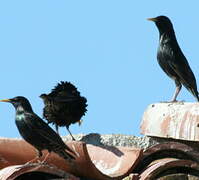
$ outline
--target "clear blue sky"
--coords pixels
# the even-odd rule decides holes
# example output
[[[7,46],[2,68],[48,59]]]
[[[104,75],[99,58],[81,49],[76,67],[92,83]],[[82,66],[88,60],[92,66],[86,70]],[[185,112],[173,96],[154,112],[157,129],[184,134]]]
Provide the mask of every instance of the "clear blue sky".
[[[40,116],[42,115],[43,101],[38,97],[42,93],[48,93],[60,80],[69,81],[75,84],[78,88],[82,95],[86,97],[88,101],[88,112],[83,118],[84,121],[81,127],[73,124],[70,128],[73,134],[84,133],[94,133],[109,134],[114,133],[139,135],[139,128],[142,115],[146,107],[152,103],[171,99],[175,88],[174,84],[162,71],[157,63],[156,54],[158,43],[158,31],[154,23],[147,21],[146,18],[161,15],[167,15],[173,22],[178,41],[199,83],[199,58],[198,54],[199,30],[198,9],[199,5],[199,1],[175,1],[171,0],[163,1],[159,1],[105,0],[96,1],[90,0],[79,0],[68,1],[64,0],[56,1],[52,0],[34,1],[21,0],[13,1],[0,1],[0,28],[1,90],[0,99],[11,98],[18,95],[23,95],[29,99],[35,112]],[[15,110],[10,104],[0,103],[0,136],[9,137],[20,137],[14,122]],[[188,91],[183,88],[178,98],[179,100],[192,101],[196,101]],[[63,127],[60,135],[68,134]]]

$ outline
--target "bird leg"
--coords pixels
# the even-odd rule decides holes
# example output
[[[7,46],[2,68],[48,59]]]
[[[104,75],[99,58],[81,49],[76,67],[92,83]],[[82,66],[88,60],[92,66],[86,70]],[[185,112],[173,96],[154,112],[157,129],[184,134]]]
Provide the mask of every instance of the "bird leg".
[[[69,133],[72,138],[73,141],[76,141],[69,129],[70,128],[66,126],[66,130],[67,129]]]
[[[39,157],[37,155],[35,158],[25,163],[25,165],[31,164],[38,161]]]
[[[41,163],[44,164],[45,163],[50,154],[50,152],[48,152],[44,158],[43,162],[42,160]]]
[[[39,162],[39,160],[42,156],[42,151],[36,149],[36,154],[37,154],[35,158],[25,163],[25,165],[27,165],[31,164],[35,162]]]
[[[181,83],[179,81],[175,80],[176,88],[172,99],[171,102],[177,102],[177,100],[176,99],[182,87]]]
[[[58,126],[59,125],[55,124],[55,128],[58,135],[59,135]]]

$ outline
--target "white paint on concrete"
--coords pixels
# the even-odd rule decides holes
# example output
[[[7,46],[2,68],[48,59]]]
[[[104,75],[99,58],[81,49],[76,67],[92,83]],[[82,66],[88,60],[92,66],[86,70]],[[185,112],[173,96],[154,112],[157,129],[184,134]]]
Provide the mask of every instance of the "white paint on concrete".
[[[144,135],[162,137],[172,138],[179,139],[195,141],[199,141],[199,131],[198,133],[199,127],[198,128],[199,122],[199,103],[188,103],[180,102],[178,103],[158,103],[150,105],[149,105],[144,114],[143,117],[141,125],[141,131]]]

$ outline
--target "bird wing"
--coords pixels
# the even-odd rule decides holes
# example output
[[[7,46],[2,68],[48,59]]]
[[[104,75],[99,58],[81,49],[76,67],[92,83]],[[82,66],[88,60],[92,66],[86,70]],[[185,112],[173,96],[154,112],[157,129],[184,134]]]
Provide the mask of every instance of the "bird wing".
[[[162,37],[161,40],[157,56],[159,64],[166,74],[172,78],[173,79],[178,81],[184,85],[198,100],[198,95],[196,81],[195,77],[187,61],[178,44],[175,39],[170,39]]]
[[[179,48],[178,52],[175,52],[175,57],[173,56],[171,61],[169,61],[169,64],[172,69],[173,69],[180,79],[180,81],[187,89],[193,93],[194,91],[198,91],[197,90],[196,80],[194,75],[188,63],[188,62],[180,49]]]
[[[158,62],[163,71],[170,77],[173,79],[178,79],[178,76],[174,69],[172,67],[171,62],[172,62],[174,57],[173,56],[173,52],[171,48],[168,48],[171,46],[164,46],[161,44],[160,43],[160,47],[159,47],[157,56]]]
[[[31,119],[28,123],[28,124],[34,131],[36,133],[41,137],[46,140],[47,143],[48,141],[48,145],[52,147],[52,149],[55,148],[60,149],[58,148],[65,149],[70,152],[74,154],[74,152],[64,143],[59,135],[46,123],[38,116],[35,114],[30,113],[26,113],[27,119]]]

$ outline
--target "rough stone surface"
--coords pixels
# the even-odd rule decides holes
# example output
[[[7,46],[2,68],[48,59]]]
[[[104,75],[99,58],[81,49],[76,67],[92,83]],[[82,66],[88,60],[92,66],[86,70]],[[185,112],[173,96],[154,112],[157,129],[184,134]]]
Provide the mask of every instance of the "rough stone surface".
[[[101,145],[101,146],[105,145],[112,146],[133,147],[138,148],[147,148],[153,145],[158,143],[158,141],[154,140],[153,139],[153,138],[145,136],[139,137],[131,135],[114,134],[106,135],[102,135],[95,133],[90,133],[92,134],[84,135],[82,134],[74,135],[75,139],[79,141],[83,141],[89,144],[91,144],[99,146]],[[71,140],[71,137],[69,135],[67,136],[62,137],[64,140],[69,141]]]
[[[102,146],[106,145],[111,146],[117,146],[128,147],[141,148],[145,149],[157,144],[159,144],[171,142],[177,142],[182,143],[195,148],[195,149],[199,151],[199,146],[198,142],[192,141],[181,140],[177,139],[167,138],[154,137],[144,136],[124,135],[120,134],[116,134],[102,135],[95,133],[90,133],[92,134],[82,135],[84,134],[73,135],[77,141],[83,141],[89,144],[97,145],[98,146]],[[70,135],[62,137],[62,138],[67,141],[71,141],[71,136],[68,136]]]

